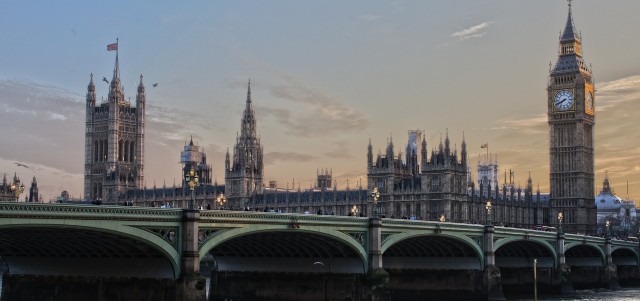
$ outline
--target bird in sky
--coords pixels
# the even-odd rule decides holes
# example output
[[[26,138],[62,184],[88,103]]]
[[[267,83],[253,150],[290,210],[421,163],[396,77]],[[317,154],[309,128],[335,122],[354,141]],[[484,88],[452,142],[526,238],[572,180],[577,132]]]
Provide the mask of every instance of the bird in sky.
[[[105,78],[107,77],[103,77],[103,79],[102,80],[108,84],[109,84],[109,81]]]
[[[16,162],[13,163],[16,164],[18,166],[24,167],[29,169],[30,167],[24,164]]]
[[[154,83],[153,86],[153,87],[157,87],[158,85],[158,83]]]

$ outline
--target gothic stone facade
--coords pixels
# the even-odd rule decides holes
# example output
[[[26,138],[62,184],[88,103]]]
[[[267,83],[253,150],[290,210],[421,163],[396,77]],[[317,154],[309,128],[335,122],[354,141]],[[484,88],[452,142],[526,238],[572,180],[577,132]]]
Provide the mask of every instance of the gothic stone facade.
[[[142,187],[144,166],[144,145],[145,105],[146,101],[145,90],[141,74],[136,97],[136,106],[134,107],[126,100],[119,76],[118,57],[116,53],[116,60],[112,79],[109,85],[108,101],[97,104],[93,74],[91,78],[86,97],[85,167],[84,172],[84,199],[93,201],[102,200],[106,202],[118,202],[120,196],[128,190]]]
[[[261,194],[263,189],[263,147],[258,136],[255,114],[252,106],[251,89],[249,81],[247,92],[246,104],[241,123],[241,129],[240,136],[237,137],[232,160],[228,150],[226,154],[225,167],[225,172],[226,196],[229,202],[230,208],[243,208],[247,206],[251,198],[258,194]]]
[[[552,210],[551,214],[556,215],[562,211],[564,218],[565,230],[569,232],[590,233],[595,233],[596,218],[597,212],[594,202],[594,156],[595,94],[595,89],[591,72],[582,59],[581,36],[577,33],[572,17],[570,5],[564,30],[560,38],[557,62],[550,72],[547,90],[548,94],[548,121],[550,129],[550,193]]]

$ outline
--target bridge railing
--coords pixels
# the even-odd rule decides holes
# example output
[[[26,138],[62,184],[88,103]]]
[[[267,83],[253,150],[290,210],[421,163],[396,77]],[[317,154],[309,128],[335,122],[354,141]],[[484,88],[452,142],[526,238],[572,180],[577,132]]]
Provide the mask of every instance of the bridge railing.
[[[144,207],[118,206],[84,205],[79,205],[36,203],[0,202],[0,216],[5,217],[33,217],[37,216],[48,217],[63,217],[86,218],[115,219],[151,219],[172,220],[179,221],[182,217],[182,209],[167,209]]]
[[[292,222],[308,224],[335,224],[365,227],[369,224],[369,218],[365,217],[356,217],[329,215],[302,214],[288,213],[261,212],[247,211],[208,210],[200,211],[200,218],[202,222],[213,221],[219,222],[240,221],[252,222],[265,221],[280,223],[292,223]]]

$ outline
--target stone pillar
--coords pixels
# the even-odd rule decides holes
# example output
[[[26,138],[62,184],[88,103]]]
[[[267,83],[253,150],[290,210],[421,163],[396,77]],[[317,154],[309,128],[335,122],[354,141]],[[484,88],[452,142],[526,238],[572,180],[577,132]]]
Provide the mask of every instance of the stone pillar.
[[[369,221],[369,271],[380,269],[382,268],[381,235],[382,219],[378,218],[370,218]]]
[[[484,241],[483,245],[484,261],[483,281],[482,286],[487,297],[487,300],[491,301],[498,300],[506,300],[502,290],[500,269],[495,264],[495,258],[493,238],[495,230],[493,225],[489,224],[484,227]]]
[[[601,278],[604,283],[603,284],[610,289],[619,289],[620,287],[618,279],[617,271],[617,267],[612,261],[612,252],[611,239],[608,234],[605,241],[605,266],[603,270],[603,274]]]
[[[198,226],[200,218],[200,214],[199,210],[193,210],[183,209],[182,231],[182,236],[181,245],[182,243],[181,270],[180,277],[177,281],[176,292],[176,300],[181,301],[204,301],[206,297],[205,287],[206,279],[200,273],[200,261],[198,249]]]
[[[557,260],[557,265],[555,273],[555,284],[559,286],[559,290],[561,294],[566,294],[575,292],[571,278],[571,270],[570,266],[566,264],[565,253],[565,236],[564,232],[560,231],[557,233],[556,248]]]
[[[374,217],[369,219],[369,242],[368,246],[369,260],[369,269],[365,280],[367,293],[369,296],[368,300],[383,300],[388,299],[389,289],[389,275],[383,268],[383,264],[381,248],[382,241],[381,237],[382,219]]]

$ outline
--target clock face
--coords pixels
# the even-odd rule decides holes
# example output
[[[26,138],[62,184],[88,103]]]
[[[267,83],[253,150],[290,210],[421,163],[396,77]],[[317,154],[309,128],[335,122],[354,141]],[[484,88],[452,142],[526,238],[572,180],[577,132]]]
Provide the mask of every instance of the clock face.
[[[592,92],[588,92],[586,93],[585,106],[585,112],[589,114],[593,115],[594,111],[593,107],[593,94]]]
[[[556,108],[557,109],[561,111],[567,110],[572,107],[574,101],[574,97],[572,91],[568,90],[562,90],[558,92],[557,92],[555,96],[554,104]]]

